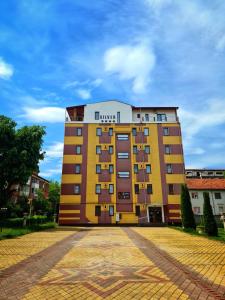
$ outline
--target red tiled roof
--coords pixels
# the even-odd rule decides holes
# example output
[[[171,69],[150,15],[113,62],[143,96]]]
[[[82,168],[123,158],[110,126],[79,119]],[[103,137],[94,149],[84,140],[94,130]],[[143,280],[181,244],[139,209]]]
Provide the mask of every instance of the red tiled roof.
[[[216,178],[212,179],[186,179],[186,182],[189,189],[194,190],[225,190],[225,179],[221,179]]]

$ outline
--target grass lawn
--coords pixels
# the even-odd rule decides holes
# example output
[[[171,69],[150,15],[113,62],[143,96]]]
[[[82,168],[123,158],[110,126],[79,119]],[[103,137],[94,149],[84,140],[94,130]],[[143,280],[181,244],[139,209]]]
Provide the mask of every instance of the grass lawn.
[[[57,226],[56,223],[50,222],[49,223],[41,224],[34,227],[18,228],[3,228],[1,233],[1,230],[0,233],[0,240],[9,238],[13,238],[33,232],[38,231],[39,231],[47,229],[54,228]]]
[[[184,229],[181,227],[174,226],[170,226],[170,228],[174,229],[190,234],[190,235],[194,235],[203,237],[214,240],[220,241],[225,243],[225,232],[224,228],[218,228],[218,236],[216,237],[212,236],[208,236],[204,233],[198,233],[198,231],[195,231],[191,229]]]

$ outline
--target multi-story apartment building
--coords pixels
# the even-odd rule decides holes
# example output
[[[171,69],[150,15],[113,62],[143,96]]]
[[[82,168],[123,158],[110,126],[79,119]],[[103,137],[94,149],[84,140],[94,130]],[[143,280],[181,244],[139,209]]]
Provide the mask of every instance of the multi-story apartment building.
[[[186,169],[185,171],[186,177],[187,179],[192,178],[203,178],[201,179],[210,178],[217,178],[224,179],[225,177],[225,170],[223,169]]]
[[[185,180],[181,132],[180,125],[177,114],[177,107],[136,107],[119,101],[113,100],[65,108],[66,113],[61,195],[60,201],[59,224],[111,224],[115,223],[124,224],[180,222],[180,186]]]

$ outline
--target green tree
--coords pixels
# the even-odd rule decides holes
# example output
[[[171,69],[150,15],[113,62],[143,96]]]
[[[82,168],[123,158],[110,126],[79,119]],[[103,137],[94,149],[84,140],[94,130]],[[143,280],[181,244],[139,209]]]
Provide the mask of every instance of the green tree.
[[[208,236],[216,236],[218,235],[218,231],[216,222],[213,214],[212,207],[211,207],[209,194],[208,192],[204,192],[203,194],[204,200],[203,211],[204,221],[205,231]]]
[[[38,190],[37,193],[37,198],[33,199],[32,203],[33,211],[34,213],[38,214],[49,213],[51,206],[50,202],[46,199],[42,190]]]
[[[50,203],[51,203],[51,213],[53,214],[58,212],[58,209],[60,197],[60,186],[59,182],[55,181],[51,181],[49,184],[49,194],[48,198]]]
[[[11,188],[13,184],[25,184],[30,176],[34,171],[38,172],[38,165],[39,161],[44,159],[44,153],[41,149],[43,142],[43,137],[45,133],[44,127],[40,126],[25,126],[18,129],[16,127],[17,124],[11,119],[5,116],[0,115],[0,187],[0,206],[5,205],[10,198],[11,194]]]
[[[191,203],[189,192],[187,185],[182,185],[181,188],[181,212],[182,224],[185,229],[189,228],[196,229],[196,225],[194,216]]]

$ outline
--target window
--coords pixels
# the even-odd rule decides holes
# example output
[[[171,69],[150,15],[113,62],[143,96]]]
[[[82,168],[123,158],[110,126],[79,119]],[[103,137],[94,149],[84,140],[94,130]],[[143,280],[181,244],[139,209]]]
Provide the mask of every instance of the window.
[[[140,113],[138,113],[137,116],[137,118],[140,118]]]
[[[97,136],[101,136],[102,134],[102,129],[100,128],[96,128],[96,134]]]
[[[165,145],[165,154],[171,154],[171,146],[169,145]]]
[[[148,136],[149,134],[149,129],[148,128],[144,128],[144,136]]]
[[[193,210],[194,214],[200,214],[200,207],[193,207]]]
[[[119,160],[120,159],[125,159],[129,158],[129,153],[125,152],[118,152],[117,156]]]
[[[109,194],[113,194],[114,192],[114,185],[113,184],[109,184],[109,191],[108,189]]]
[[[136,128],[132,128],[132,135],[135,136],[137,135],[137,129]]]
[[[137,146],[135,146],[137,145],[133,146],[133,154],[137,154],[138,152]]]
[[[139,194],[139,184],[135,184],[134,188],[135,186],[135,194]]]
[[[118,199],[130,199],[130,192],[118,192]]]
[[[152,188],[152,184],[147,184],[147,194],[152,194],[153,192]]]
[[[215,192],[214,195],[215,195],[215,199],[221,199],[221,193],[219,192]]]
[[[130,172],[128,171],[122,171],[118,172],[118,177],[121,178],[129,178],[130,174]]]
[[[145,146],[144,151],[146,154],[150,154],[150,146]]]
[[[80,194],[80,184],[75,184],[74,187],[74,194]]]
[[[100,174],[101,172],[101,166],[102,165],[98,164],[96,166],[96,174]]]
[[[170,174],[172,173],[172,165],[171,164],[167,164],[166,167],[167,173]]]
[[[169,128],[167,127],[163,127],[163,134],[164,136],[168,136],[169,134]]]
[[[151,166],[152,165],[148,164],[146,166],[146,173],[149,174],[151,173]]]
[[[113,136],[113,128],[109,128],[108,134],[109,136]]]
[[[117,139],[122,141],[123,140],[128,140],[129,138],[128,134],[118,134],[117,137]]]
[[[219,214],[223,214],[224,212],[224,206],[222,205],[218,205],[218,208]]]
[[[168,184],[168,187],[169,195],[173,195],[174,193],[174,185],[172,184]]]
[[[113,146],[109,146],[108,150],[109,154],[113,154]]]
[[[101,146],[96,146],[96,154],[101,154]]]
[[[145,114],[145,121],[149,122],[149,114]]]
[[[198,192],[192,192],[191,195],[192,198],[194,199],[198,199]]]
[[[166,114],[157,114],[157,120],[158,122],[162,122],[167,121],[167,119]]]
[[[99,120],[99,115],[100,115],[98,111],[96,111],[95,114],[95,120]]]
[[[138,172],[138,164],[134,164],[134,173],[137,174]]]
[[[76,146],[75,147],[75,153],[77,154],[81,154],[81,147],[82,146],[78,145]]]
[[[111,205],[109,207],[109,216],[114,216],[114,207],[115,206]]]
[[[120,112],[117,112],[117,123],[120,123]]]
[[[100,205],[96,205],[95,208],[95,216],[101,216],[101,206]]]
[[[113,165],[110,164],[109,167],[109,173],[112,174],[114,173],[114,169]]]
[[[96,184],[95,190],[96,194],[100,194],[101,192],[101,184]]]
[[[77,136],[82,136],[82,128],[77,128]]]
[[[81,168],[80,164],[75,164],[75,174],[80,174]]]
[[[135,210],[135,214],[136,216],[140,216],[140,206],[139,205],[137,206],[136,204]]]

